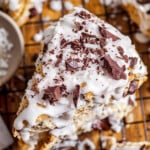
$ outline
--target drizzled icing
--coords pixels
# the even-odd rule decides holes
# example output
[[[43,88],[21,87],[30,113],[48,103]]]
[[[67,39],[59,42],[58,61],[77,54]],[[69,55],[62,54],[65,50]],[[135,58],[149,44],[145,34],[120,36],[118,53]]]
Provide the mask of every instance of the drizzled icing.
[[[144,66],[129,38],[123,35],[113,27],[82,8],[75,8],[72,14],[67,15],[60,19],[57,24],[50,27],[44,32],[43,50],[40,54],[36,62],[36,69],[37,69],[29,83],[24,97],[28,102],[27,107],[21,110],[14,122],[14,127],[18,133],[21,133],[21,137],[25,143],[30,143],[33,135],[43,131],[43,128],[51,134],[58,138],[66,138],[76,140],[79,133],[79,129],[82,129],[82,132],[91,131],[93,127],[98,129],[103,130],[104,124],[108,124],[114,130],[119,131],[121,127],[120,126],[121,119],[131,111],[134,106],[134,95],[130,95],[131,93],[130,88],[133,94],[138,86],[138,80],[142,80],[146,73],[146,67]],[[47,119],[43,119],[39,122],[37,122],[37,118],[43,114],[49,116]],[[27,126],[24,125],[24,120],[27,120]],[[131,86],[130,82],[134,83],[134,87],[129,87]],[[35,127],[39,127],[37,133]],[[134,75],[134,78],[131,78],[130,75]],[[50,122],[47,125],[45,122],[46,121]],[[41,125],[45,123],[45,127]],[[30,131],[32,134],[28,134]]]
[[[150,13],[149,15],[150,11],[150,2],[149,0],[146,4],[146,1],[142,3],[142,0],[140,4],[140,0],[122,0],[122,3],[125,5],[130,4],[134,6],[135,6],[136,10],[137,9],[140,20],[140,24],[139,25],[140,29],[144,34],[149,28],[150,30]]]
[[[104,4],[110,6],[117,6],[121,4],[121,0],[99,0],[101,4]]]

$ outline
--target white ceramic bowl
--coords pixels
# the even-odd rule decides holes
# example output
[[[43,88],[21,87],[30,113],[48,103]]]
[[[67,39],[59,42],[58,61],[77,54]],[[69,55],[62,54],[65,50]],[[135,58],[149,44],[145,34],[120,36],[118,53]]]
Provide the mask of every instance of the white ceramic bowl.
[[[24,51],[24,39],[21,31],[20,30],[19,26],[17,25],[13,19],[6,14],[1,11],[0,12],[0,28],[5,28],[9,34],[9,38],[8,38],[11,43],[13,43],[13,47],[11,51],[11,57],[8,62],[9,66],[7,74],[4,76],[0,77],[0,86],[8,81],[12,76],[15,72],[19,65],[23,55]]]

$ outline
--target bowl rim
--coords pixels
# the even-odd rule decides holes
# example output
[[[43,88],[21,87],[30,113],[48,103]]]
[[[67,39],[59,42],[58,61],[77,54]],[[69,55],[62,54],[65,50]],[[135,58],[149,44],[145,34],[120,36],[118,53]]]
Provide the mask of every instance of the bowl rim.
[[[4,79],[0,80],[0,87],[5,83],[13,76],[17,69],[23,56],[24,52],[24,40],[23,35],[19,27],[15,21],[8,15],[2,11],[0,9],[0,18],[2,18],[6,20],[12,27],[12,28],[16,33],[19,38],[20,47],[19,52],[20,50],[20,57],[17,62],[16,65],[16,67],[15,65],[13,71],[9,72],[11,73],[6,74],[6,78],[3,80]]]

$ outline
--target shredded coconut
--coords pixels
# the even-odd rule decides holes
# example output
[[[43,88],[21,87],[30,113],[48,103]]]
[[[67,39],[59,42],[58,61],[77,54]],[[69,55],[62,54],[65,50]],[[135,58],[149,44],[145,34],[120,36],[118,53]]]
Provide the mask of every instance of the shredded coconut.
[[[13,46],[13,45],[8,39],[9,34],[8,33],[4,28],[0,28],[0,76],[3,76],[7,74],[8,68],[9,64],[8,66],[8,61],[10,57],[10,52]]]

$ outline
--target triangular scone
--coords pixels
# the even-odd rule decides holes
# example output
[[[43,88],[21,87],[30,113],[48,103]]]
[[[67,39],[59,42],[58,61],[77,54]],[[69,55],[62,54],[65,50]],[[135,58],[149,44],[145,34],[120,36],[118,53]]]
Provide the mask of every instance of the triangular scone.
[[[150,142],[145,141],[139,142],[131,142],[127,141],[117,142],[115,138],[114,137],[106,136],[101,136],[101,150],[150,150]]]
[[[112,129],[117,131],[120,130],[120,120],[130,112],[134,106],[134,93],[146,79],[146,69],[130,40],[128,37],[123,35],[113,27],[82,8],[75,8],[72,13],[63,17],[54,25],[52,25],[45,31],[43,45],[43,49],[38,58],[36,64],[36,70],[32,78],[29,83],[17,114],[17,117],[14,122],[14,135],[17,136],[20,141],[29,145],[30,149],[35,149],[42,150],[51,149],[58,143],[65,139],[76,140],[79,133],[90,131],[94,128],[102,130],[104,128],[100,125],[96,125],[105,119],[108,125],[112,127]],[[112,116],[114,116],[114,123],[113,121]]]

